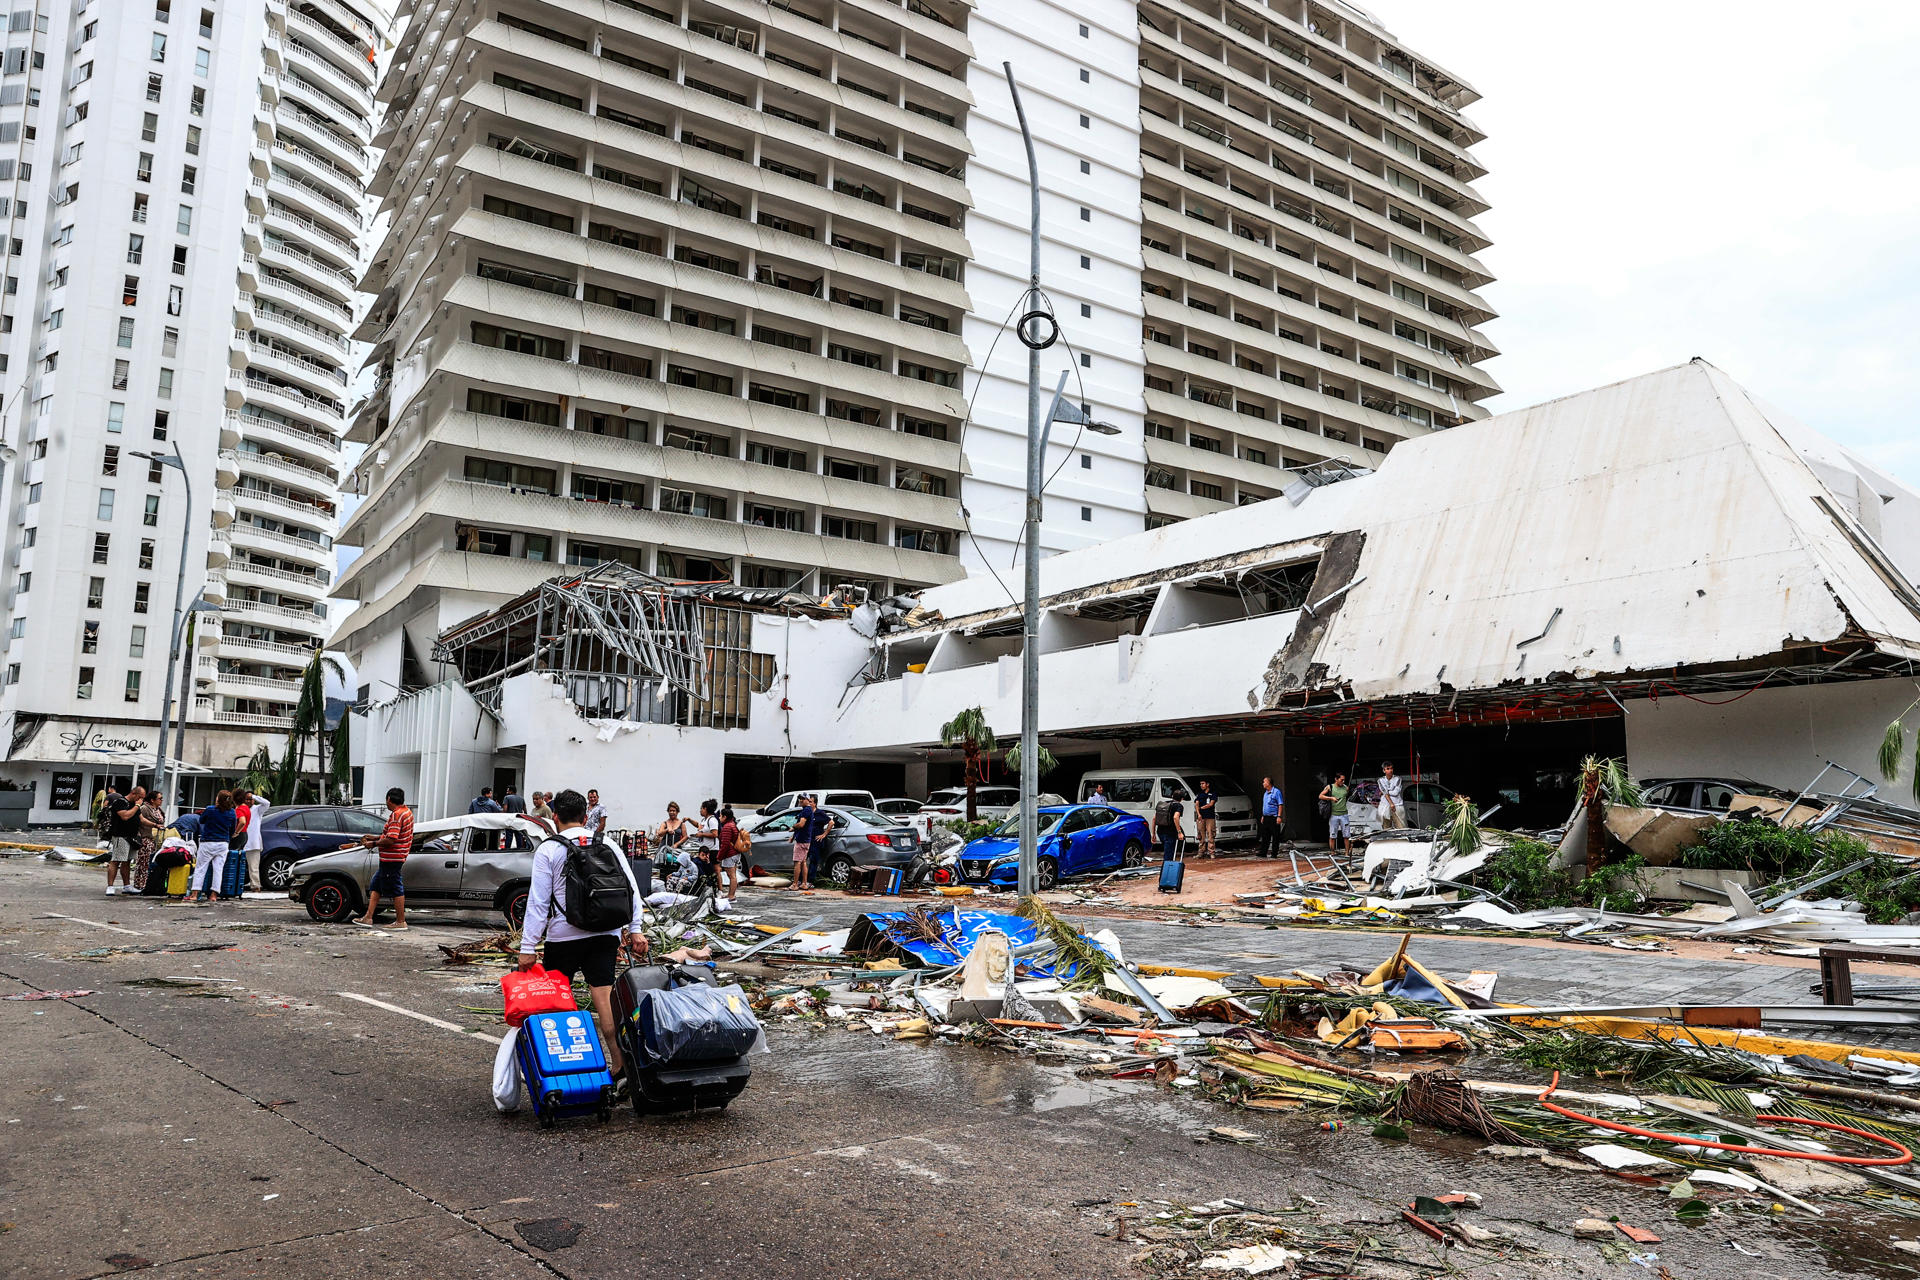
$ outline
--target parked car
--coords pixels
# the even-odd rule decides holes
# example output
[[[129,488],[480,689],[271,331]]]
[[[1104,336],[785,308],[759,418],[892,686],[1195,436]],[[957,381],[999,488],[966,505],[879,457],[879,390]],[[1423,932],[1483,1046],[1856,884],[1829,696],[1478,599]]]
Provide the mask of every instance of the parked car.
[[[835,820],[835,828],[814,847],[809,863],[809,877],[821,883],[842,883],[854,866],[885,866],[906,869],[923,846],[921,838],[912,827],[870,808],[821,806]],[[791,853],[792,833],[801,815],[796,809],[769,818],[750,833],[752,849],[746,860],[749,871],[790,874],[793,863]]]
[[[800,795],[813,794],[821,807],[852,807],[871,810],[875,807],[875,797],[870,791],[842,789],[821,789],[812,791],[798,790],[783,793],[760,807],[756,812],[764,818],[798,808]]]
[[[928,808],[923,802],[901,797],[877,799],[871,807],[876,811],[913,827],[924,842],[931,840],[935,823],[942,815]]]
[[[518,814],[480,813],[416,824],[414,843],[403,872],[409,909],[441,907],[497,909],[515,929],[524,919],[534,850],[543,833],[535,822]],[[365,911],[371,881],[378,868],[378,852],[368,848],[341,849],[337,846],[354,837],[337,832],[333,836],[334,850],[298,861],[290,868],[289,896],[305,906],[311,918],[324,922],[341,923]]]
[[[995,786],[976,787],[976,813],[979,820],[1000,820],[1009,816],[1019,808],[1019,786]],[[966,808],[966,787],[941,788],[930,796],[922,810],[933,814],[937,820],[964,819]],[[1049,791],[1036,795],[1037,806],[1071,804],[1066,797]]]
[[[988,785],[975,787],[976,816],[980,820],[1003,819],[1019,806],[1019,786]],[[935,811],[943,818],[965,818],[967,790],[964,786],[943,788],[932,793],[926,803],[926,807]]]
[[[1429,782],[1404,782],[1402,794],[1402,806],[1405,811],[1406,825],[1408,829],[1435,828],[1446,825],[1445,803],[1453,793],[1440,784]],[[1354,838],[1370,835],[1383,829],[1379,817],[1376,778],[1361,779],[1349,798],[1350,831]]]
[[[260,872],[262,887],[270,891],[284,891],[292,885],[292,869],[299,860],[336,850],[342,843],[384,830],[385,814],[371,809],[345,806],[272,806],[260,822],[262,845]]]
[[[1238,781],[1223,773],[1208,769],[1171,766],[1159,768],[1096,770],[1083,775],[1079,789],[1080,801],[1088,802],[1096,784],[1105,786],[1106,803],[1150,821],[1157,806],[1162,800],[1176,800],[1184,806],[1183,827],[1190,837],[1196,829],[1193,796],[1204,778],[1219,798],[1216,808],[1217,827],[1216,838],[1220,844],[1254,840],[1257,832],[1256,805]]]
[[[1141,865],[1151,841],[1147,820],[1113,806],[1096,804],[1049,805],[1038,810],[1037,881],[1040,890],[1053,889],[1062,878]],[[1020,818],[1016,815],[1007,819],[992,835],[971,842],[960,855],[959,866],[963,882],[1012,887],[1017,884]]]
[[[1748,779],[1722,778],[1649,779],[1641,783],[1645,802],[1649,806],[1685,813],[1725,817],[1729,812],[1737,795],[1753,795],[1790,802],[1797,798],[1795,793]]]

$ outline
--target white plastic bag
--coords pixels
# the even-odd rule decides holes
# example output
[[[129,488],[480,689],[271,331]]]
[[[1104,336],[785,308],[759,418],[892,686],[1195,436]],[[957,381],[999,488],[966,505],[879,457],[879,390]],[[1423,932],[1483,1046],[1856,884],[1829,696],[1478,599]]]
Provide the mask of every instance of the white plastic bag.
[[[509,1027],[496,1054],[493,1077],[493,1096],[497,1111],[503,1114],[512,1114],[520,1108],[520,1074],[515,1051],[520,1028]]]

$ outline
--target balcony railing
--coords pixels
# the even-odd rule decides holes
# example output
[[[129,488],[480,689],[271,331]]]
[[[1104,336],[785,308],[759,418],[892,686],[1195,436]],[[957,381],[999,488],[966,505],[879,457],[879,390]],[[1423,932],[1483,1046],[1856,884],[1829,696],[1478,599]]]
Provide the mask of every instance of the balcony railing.
[[[292,716],[279,716],[217,710],[212,713],[212,723],[285,730],[292,726]]]
[[[303,660],[311,656],[311,648],[306,646],[258,640],[248,638],[222,635],[219,640],[219,645],[236,647],[244,651],[278,654],[297,657]]]
[[[345,371],[307,356],[277,347],[256,339],[248,342],[250,354],[265,358],[279,359],[311,371],[316,375],[344,386],[350,381]]]
[[[357,257],[358,250],[354,243],[314,220],[285,205],[276,207],[269,205],[269,216],[282,218],[335,245]]]
[[[313,442],[315,446],[328,451],[337,451],[341,442],[337,435],[298,424],[288,423],[235,409],[226,410],[226,418],[244,432],[258,431],[277,432]]]

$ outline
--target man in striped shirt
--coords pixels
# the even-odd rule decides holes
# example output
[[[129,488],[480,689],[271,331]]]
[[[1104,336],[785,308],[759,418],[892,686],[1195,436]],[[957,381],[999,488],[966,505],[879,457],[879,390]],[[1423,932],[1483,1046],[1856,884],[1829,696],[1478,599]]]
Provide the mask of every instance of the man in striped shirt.
[[[394,930],[407,930],[404,905],[405,892],[402,871],[413,842],[414,816],[405,802],[404,791],[397,786],[389,790],[386,797],[388,817],[381,835],[361,837],[362,846],[378,849],[379,869],[370,885],[368,908],[364,916],[356,919],[355,924],[371,928],[382,893],[392,899],[395,912]]]

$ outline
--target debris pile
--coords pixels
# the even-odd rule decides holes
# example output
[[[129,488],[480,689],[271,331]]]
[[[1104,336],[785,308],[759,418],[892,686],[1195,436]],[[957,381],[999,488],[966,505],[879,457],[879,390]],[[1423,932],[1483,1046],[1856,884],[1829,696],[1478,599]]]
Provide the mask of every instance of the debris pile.
[[[1410,955],[1410,934],[1374,971],[1254,977],[1169,970],[1131,962],[1110,930],[1084,935],[1032,898],[1017,913],[976,911],[957,903],[864,914],[850,929],[824,934],[721,922],[706,931],[719,967],[743,981],[771,1024],[855,1031],[901,1041],[982,1046],[1065,1067],[1084,1078],[1149,1083],[1234,1109],[1290,1113],[1358,1141],[1406,1142],[1422,1129],[1472,1137],[1485,1155],[1625,1181],[1667,1201],[1649,1200],[1646,1219],[1745,1212],[1823,1215],[1845,1200],[1920,1218],[1920,1052],[1773,1035],[1754,1028],[1691,1025],[1687,1010],[1541,1009],[1495,1003],[1492,973],[1449,979]],[[1299,1205],[1272,1211],[1224,1201],[1197,1209],[1166,1207],[1115,1223],[1121,1238],[1149,1244],[1135,1264],[1152,1275],[1200,1275],[1264,1265],[1312,1273],[1316,1254],[1410,1231],[1459,1247],[1500,1241],[1458,1229],[1445,1204],[1417,1204],[1338,1242],[1303,1228]],[[1606,1238],[1626,1248],[1657,1230],[1608,1221]],[[1258,1144],[1261,1136],[1223,1124],[1210,1140]]]

